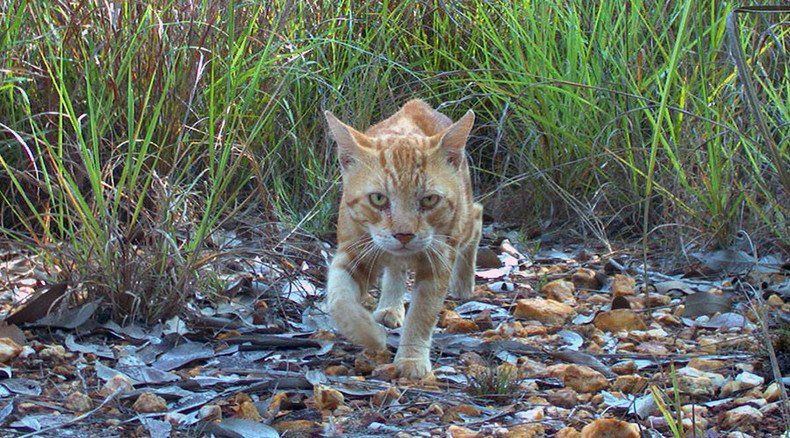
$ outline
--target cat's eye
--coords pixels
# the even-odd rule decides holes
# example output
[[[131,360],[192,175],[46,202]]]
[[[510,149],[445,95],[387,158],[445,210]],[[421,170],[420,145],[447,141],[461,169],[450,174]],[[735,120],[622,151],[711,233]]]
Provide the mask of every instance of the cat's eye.
[[[369,196],[370,203],[374,206],[381,209],[386,207],[388,204],[388,198],[384,194],[378,193],[371,193]]]
[[[423,209],[429,209],[434,207],[440,201],[440,196],[436,194],[432,194],[422,197],[420,200],[420,207]]]

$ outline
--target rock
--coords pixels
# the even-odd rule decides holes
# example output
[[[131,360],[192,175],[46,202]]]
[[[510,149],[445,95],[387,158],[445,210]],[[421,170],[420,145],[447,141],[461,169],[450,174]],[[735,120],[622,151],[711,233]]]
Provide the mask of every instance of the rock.
[[[547,366],[541,362],[537,361],[526,356],[518,358],[517,362],[519,370],[519,375],[525,378],[532,378],[536,377],[545,376],[547,372]]]
[[[285,420],[271,424],[277,431],[284,435],[287,433],[289,434],[285,436],[313,436],[308,434],[322,430],[321,423],[308,420]]]
[[[91,398],[85,394],[77,391],[72,393],[68,396],[64,402],[64,407],[70,411],[84,413],[89,411],[92,409],[93,405]]]
[[[262,421],[262,418],[258,410],[251,397],[247,394],[243,392],[239,392],[231,398],[229,408],[232,410],[234,418],[249,420],[256,422]]]
[[[452,319],[447,321],[446,330],[447,333],[457,333],[455,334],[470,333],[480,331],[480,328],[474,321],[466,319],[460,318]]]
[[[767,303],[771,306],[780,308],[784,305],[784,301],[783,300],[779,295],[773,294],[767,299]]]
[[[461,404],[449,407],[444,411],[444,415],[440,418],[442,422],[447,423],[458,421],[464,421],[461,416],[473,417],[477,417],[481,415],[480,411],[473,406],[466,404]]]
[[[637,345],[635,351],[653,356],[663,356],[669,354],[669,351],[666,345],[662,343],[654,341],[650,341],[648,342],[643,342]]]
[[[0,338],[0,363],[6,364],[17,357],[23,352],[23,347],[18,344],[10,338],[4,337],[6,338]]]
[[[590,290],[600,290],[603,285],[603,277],[591,269],[583,268],[579,268],[572,274],[571,281],[576,288]]]
[[[479,327],[479,330],[489,330],[494,328],[495,324],[491,316],[491,312],[489,309],[485,309],[476,316],[475,316],[473,320],[475,324]]]
[[[314,386],[313,398],[317,409],[322,410],[333,410],[344,403],[344,395],[337,390],[324,385],[318,384]]]
[[[329,376],[347,376],[349,373],[349,369],[342,365],[332,365],[327,367],[324,371],[325,374]]]
[[[681,393],[696,397],[712,397],[716,392],[716,387],[713,383],[710,378],[704,376],[700,376],[678,375],[678,385]]]
[[[102,397],[106,397],[114,393],[118,393],[119,394],[125,392],[134,390],[131,380],[126,376],[122,374],[116,374],[107,381],[98,393]]]
[[[611,366],[611,370],[615,373],[621,375],[629,374],[633,374],[637,372],[638,368],[635,362],[630,360],[617,363]]]
[[[614,390],[629,394],[637,394],[642,392],[647,387],[648,379],[642,376],[636,375],[625,375],[623,376],[619,376],[612,385]]]
[[[218,420],[222,418],[222,412],[220,406],[212,404],[208,404],[201,407],[198,413],[198,418],[204,421],[213,421]]]
[[[537,407],[527,410],[518,412],[514,415],[519,421],[532,423],[542,421],[545,417],[545,411],[543,407]]]
[[[616,274],[612,281],[611,287],[612,293],[614,297],[623,296],[628,296],[635,295],[635,279],[629,276],[621,274]]]
[[[547,399],[551,405],[569,409],[577,406],[579,402],[576,391],[569,389],[559,389],[547,394]]]
[[[54,360],[58,360],[65,359],[68,354],[65,349],[62,345],[56,345],[52,346],[48,346],[43,349],[39,352],[39,357],[45,359]]]
[[[726,364],[724,361],[718,360],[699,358],[694,358],[689,361],[687,366],[694,368],[698,370],[707,371],[714,371],[723,368]]]
[[[540,298],[522,299],[517,301],[517,305],[513,316],[518,318],[536,320],[547,324],[560,325],[575,314],[574,309],[569,305],[552,300],[548,300]]]
[[[392,381],[398,377],[398,372],[396,366],[392,362],[387,364],[379,365],[371,372],[371,377],[376,379],[388,381]]]
[[[677,369],[676,371],[678,375],[683,375],[693,377],[699,377],[701,376],[706,377],[711,380],[712,384],[717,388],[723,386],[727,380],[723,375],[717,373],[702,371],[687,366]]]
[[[356,356],[354,363],[354,368],[357,373],[362,375],[369,374],[379,365],[391,362],[389,352],[385,351],[374,353],[366,350]]]
[[[778,401],[781,397],[782,392],[780,386],[777,382],[773,382],[767,387],[763,393],[762,397],[766,399],[766,401],[771,402]]]
[[[639,427],[635,424],[611,418],[606,418],[602,419],[598,419],[587,425],[581,430],[580,438],[640,438]]]
[[[540,292],[548,299],[564,303],[570,305],[575,305],[576,303],[574,283],[564,280],[554,280],[541,287]]]
[[[756,387],[762,385],[764,382],[764,378],[749,372],[744,371],[735,377],[735,381],[740,383],[742,388],[744,389]]]
[[[593,322],[595,327],[605,332],[617,332],[623,330],[629,331],[634,330],[646,330],[647,326],[644,322],[636,313],[629,309],[617,309],[599,313],[595,318]]]
[[[143,392],[136,400],[132,407],[137,413],[150,413],[167,411],[167,405],[165,399],[160,396],[150,392]]]
[[[764,378],[745,371],[736,376],[734,380],[726,382],[721,390],[721,396],[726,397],[738,392],[744,391],[761,385],[764,383]]]
[[[759,410],[751,406],[745,405],[726,411],[719,415],[719,421],[721,429],[736,429],[742,431],[750,431],[754,430],[756,424],[763,420],[763,415]]]
[[[497,253],[490,248],[486,246],[480,246],[477,252],[476,267],[479,269],[494,269],[502,267],[502,263],[498,257]]]
[[[545,436],[545,430],[543,426],[539,424],[523,424],[521,425],[515,426],[508,429],[503,434],[495,436],[498,436],[510,438],[534,438],[541,437]]]
[[[447,428],[448,435],[452,438],[477,438],[481,436],[479,433],[475,432],[468,428],[454,425],[452,425]]]
[[[438,319],[437,326],[441,328],[445,328],[448,326],[449,322],[453,320],[462,319],[462,317],[457,312],[450,310],[443,310],[440,314],[439,321]]]
[[[559,430],[554,436],[556,438],[580,438],[581,436],[580,432],[579,432],[574,428],[570,427],[566,427],[564,428]]]
[[[651,308],[656,307],[666,306],[670,304],[672,299],[669,295],[651,293],[646,296],[644,300],[644,305]]]
[[[607,387],[608,383],[607,379],[599,372],[589,367],[580,365],[570,364],[560,364],[548,367],[547,370],[550,376],[561,379],[566,386],[582,393],[589,393],[596,392]]]
[[[390,404],[397,400],[401,397],[401,393],[397,387],[392,386],[384,390],[380,391],[373,395],[372,400],[372,404],[377,407],[378,407]]]
[[[670,314],[664,314],[655,318],[655,320],[664,326],[680,327],[683,324],[680,318],[674,315]]]

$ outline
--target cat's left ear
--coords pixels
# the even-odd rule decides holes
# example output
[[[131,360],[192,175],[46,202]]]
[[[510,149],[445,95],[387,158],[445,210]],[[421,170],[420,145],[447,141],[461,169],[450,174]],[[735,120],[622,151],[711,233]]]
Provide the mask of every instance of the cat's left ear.
[[[464,116],[437,136],[440,137],[439,144],[439,149],[443,150],[447,155],[449,162],[458,168],[465,160],[465,148],[467,140],[474,123],[475,115],[473,111],[469,110]]]
[[[346,170],[358,159],[358,155],[362,153],[362,149],[370,148],[370,143],[367,136],[342,122],[338,119],[329,111],[325,111],[325,116],[332,135],[337,144],[338,157],[342,170]]]

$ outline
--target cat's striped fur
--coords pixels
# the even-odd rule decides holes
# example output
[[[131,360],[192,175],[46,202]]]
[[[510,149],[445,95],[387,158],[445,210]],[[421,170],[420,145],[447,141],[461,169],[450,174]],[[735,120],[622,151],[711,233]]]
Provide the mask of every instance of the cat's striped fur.
[[[326,116],[332,135],[337,143],[343,182],[343,194],[339,208],[337,235],[338,249],[328,272],[327,293],[328,309],[340,332],[349,339],[374,351],[385,350],[386,333],[380,323],[389,327],[404,326],[395,361],[399,374],[410,379],[421,378],[431,370],[429,355],[431,336],[448,289],[458,298],[469,298],[473,292],[475,259],[482,226],[482,206],[474,202],[469,171],[464,150],[475,117],[472,110],[455,123],[420,100],[412,100],[390,117],[369,128],[363,133],[341,122],[327,111]],[[373,315],[361,305],[361,296],[381,277],[381,298]],[[408,313],[404,316],[403,296],[406,290],[406,274],[409,269],[415,271],[415,281]]]

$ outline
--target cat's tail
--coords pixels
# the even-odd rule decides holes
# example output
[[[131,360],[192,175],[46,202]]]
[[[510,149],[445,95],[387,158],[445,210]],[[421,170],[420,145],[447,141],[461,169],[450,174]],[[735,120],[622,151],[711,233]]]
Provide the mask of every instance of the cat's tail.
[[[339,332],[351,341],[364,347],[374,352],[380,352],[386,350],[386,330],[373,319],[372,315],[361,303],[361,291],[359,286],[343,265],[344,258],[343,254],[337,254],[329,270],[327,282],[327,310],[335,323]]]

